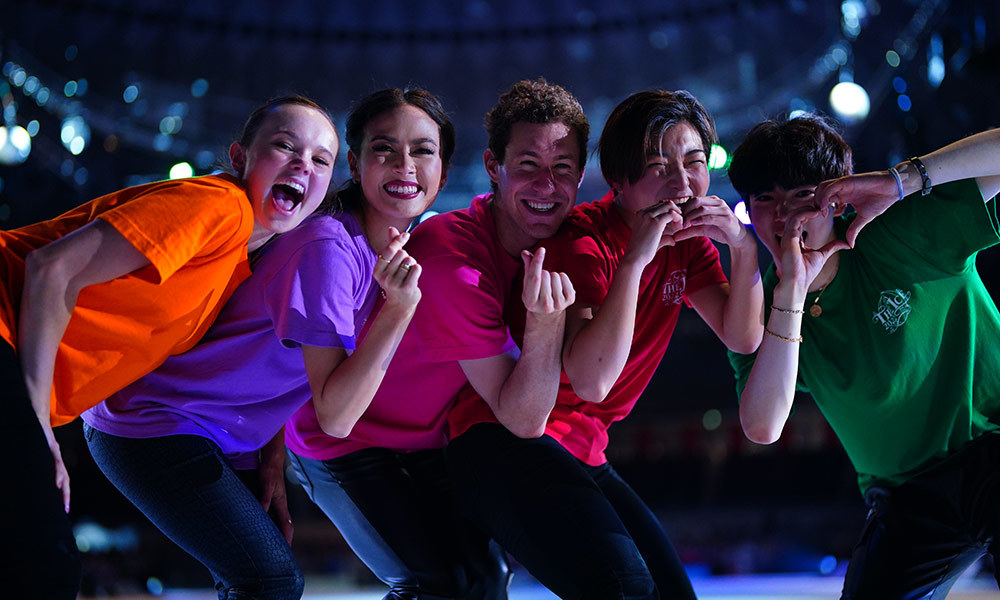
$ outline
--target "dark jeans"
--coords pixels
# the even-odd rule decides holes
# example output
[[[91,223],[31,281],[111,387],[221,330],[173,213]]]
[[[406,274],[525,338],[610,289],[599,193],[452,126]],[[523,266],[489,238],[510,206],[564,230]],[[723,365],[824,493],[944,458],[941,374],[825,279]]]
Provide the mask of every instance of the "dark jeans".
[[[310,459],[288,452],[294,469],[309,496],[333,522],[356,554],[378,578],[391,587],[386,600],[460,598],[501,600],[506,598],[509,572],[501,550],[459,516],[455,506],[442,452],[436,449],[403,454],[380,448],[371,448],[323,461]]]
[[[0,340],[0,390],[4,397],[3,416],[0,420],[0,446],[3,458],[0,473],[5,489],[0,495],[0,534],[6,558],[0,561],[0,594],[9,598],[76,599],[80,584],[80,559],[70,521],[64,509],[61,493],[55,485],[54,463],[41,426],[31,406],[20,363],[11,346]]]
[[[1000,516],[1000,435],[989,435],[975,442],[934,468],[894,488],[871,487],[866,494],[866,501],[870,508],[868,518],[846,574],[842,600],[877,600],[944,599],[961,572],[988,552],[993,556],[996,577],[1000,578],[998,525]]]
[[[248,485],[255,486],[255,471],[236,473],[215,443],[198,436],[180,435],[143,439],[126,438],[110,435],[85,425],[84,434],[95,461],[110,481],[168,537],[208,568],[215,580],[219,598],[223,600],[265,599],[298,600],[303,592],[303,578],[289,546]]]
[[[503,546],[544,585],[565,599],[658,598],[694,598],[690,583],[660,527],[649,526],[655,519],[646,507],[608,465],[596,468],[586,467],[548,435],[537,439],[519,439],[499,424],[478,424],[451,442],[447,449],[448,462],[463,512]],[[655,583],[637,539],[649,553],[648,560],[657,562]],[[629,533],[636,527],[636,538]]]

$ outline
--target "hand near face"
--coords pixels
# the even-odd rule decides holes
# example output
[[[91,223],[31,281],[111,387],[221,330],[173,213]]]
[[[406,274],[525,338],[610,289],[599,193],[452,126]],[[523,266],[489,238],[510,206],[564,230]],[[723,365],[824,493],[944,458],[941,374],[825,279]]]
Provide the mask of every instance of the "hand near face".
[[[704,236],[734,248],[746,248],[757,247],[753,236],[743,225],[724,201],[719,196],[711,196],[692,197],[680,206],[684,217],[684,227],[674,235],[674,241],[680,241],[700,236]]]
[[[805,206],[794,210],[786,216],[785,227],[781,241],[781,256],[776,267],[782,282],[792,283],[804,290],[810,286],[830,257],[840,250],[850,248],[844,240],[834,239],[817,250],[802,245],[802,232],[804,224],[811,219],[824,217],[827,211]]]
[[[858,235],[863,228],[899,200],[899,191],[892,175],[887,172],[872,172],[843,177],[823,182],[816,188],[816,202],[818,207],[822,209],[850,204],[857,212],[857,216],[846,232],[847,244],[853,248]]]
[[[559,272],[555,273],[547,271],[542,268],[546,252],[544,248],[540,248],[533,254],[526,250],[522,251],[521,256],[525,266],[525,270],[522,300],[527,311],[539,315],[557,315],[563,311],[575,302],[575,291],[567,274]]]
[[[673,234],[683,227],[683,216],[679,207],[672,201],[664,201],[637,212],[626,254],[625,260],[634,259],[639,265],[645,265],[651,262],[657,251],[664,246],[671,246],[675,244]]]
[[[421,298],[421,294],[418,283],[422,267],[402,249],[409,237],[409,233],[405,232],[401,233],[394,227],[389,227],[390,241],[380,255],[374,269],[373,276],[382,288],[386,301],[386,305],[391,305],[415,307]]]

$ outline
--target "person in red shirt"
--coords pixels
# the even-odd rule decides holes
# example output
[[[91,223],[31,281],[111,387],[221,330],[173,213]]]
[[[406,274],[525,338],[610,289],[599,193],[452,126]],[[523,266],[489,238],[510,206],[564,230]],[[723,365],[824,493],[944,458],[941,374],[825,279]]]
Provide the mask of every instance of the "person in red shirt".
[[[720,197],[708,196],[708,154],[716,135],[709,114],[690,93],[649,90],[629,96],[610,114],[599,144],[602,173],[613,189],[600,201],[575,207],[557,235],[542,242],[548,252],[549,268],[567,273],[577,292],[576,303],[568,309],[558,398],[548,414],[541,439],[515,441],[480,424],[492,420],[472,393],[460,399],[452,417],[452,455],[459,472],[478,486],[479,515],[488,531],[531,570],[534,565],[549,586],[563,597],[610,597],[612,586],[596,574],[616,560],[626,597],[693,598],[694,592],[679,558],[658,520],[629,486],[618,476],[605,457],[609,425],[625,417],[643,392],[663,356],[683,303],[691,305],[729,348],[752,352],[761,341],[762,297],[755,241]],[[729,246],[732,262],[732,284],[728,283],[719,263],[719,254],[710,239]],[[491,442],[472,447],[469,436],[484,438],[488,430]],[[495,477],[476,480],[468,470],[476,468]],[[480,465],[462,459],[465,455],[476,455]]]
[[[54,219],[0,234],[0,369],[8,400],[0,434],[4,456],[19,457],[4,463],[3,478],[15,492],[4,494],[1,538],[17,551],[0,571],[7,592],[15,597],[76,598],[79,583],[79,562],[69,521],[70,481],[52,431],[160,365],[168,356],[188,350],[201,338],[236,287],[250,275],[247,253],[260,247],[275,234],[291,230],[316,209],[327,194],[339,143],[331,118],[314,102],[298,95],[268,101],[251,114],[238,141],[229,146],[234,175],[219,175],[147,184],[100,197]]]

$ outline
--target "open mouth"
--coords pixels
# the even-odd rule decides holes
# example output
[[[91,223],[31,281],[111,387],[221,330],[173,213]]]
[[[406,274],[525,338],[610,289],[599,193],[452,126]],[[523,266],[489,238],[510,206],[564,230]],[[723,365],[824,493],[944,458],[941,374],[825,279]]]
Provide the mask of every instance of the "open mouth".
[[[547,213],[553,210],[558,204],[554,202],[543,202],[527,200],[523,200],[523,203],[533,211],[539,213]]]
[[[304,187],[300,184],[293,182],[283,182],[272,185],[271,196],[276,207],[287,213],[293,212],[298,205],[302,202],[304,195]]]
[[[384,185],[383,188],[386,193],[395,198],[402,199],[411,199],[416,197],[422,190],[421,186],[415,183],[392,182]]]

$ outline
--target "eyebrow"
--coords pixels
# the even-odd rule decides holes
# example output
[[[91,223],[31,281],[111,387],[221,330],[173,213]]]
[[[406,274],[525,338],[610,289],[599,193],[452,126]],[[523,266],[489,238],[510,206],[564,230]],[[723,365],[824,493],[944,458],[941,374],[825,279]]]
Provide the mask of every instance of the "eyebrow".
[[[371,141],[381,140],[393,143],[400,143],[397,138],[387,135],[376,135],[371,138]],[[439,144],[432,138],[428,138],[416,138],[409,143],[414,144],[431,144],[436,146]]]
[[[533,150],[525,150],[520,152],[513,155],[513,156],[518,157],[524,157],[541,158],[540,154]],[[564,153],[558,155],[553,158],[556,160],[574,160],[574,156],[568,153]]]
[[[704,149],[698,148],[689,150],[683,154],[685,156],[689,156],[696,153],[708,154]],[[647,153],[647,157],[662,157],[665,155],[658,150],[649,150]]]

